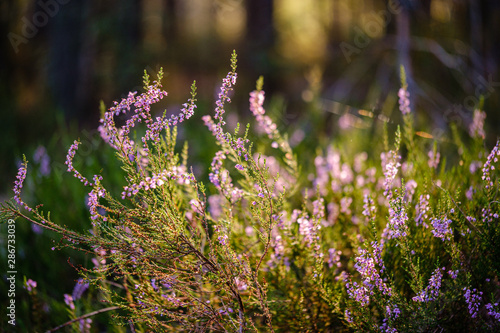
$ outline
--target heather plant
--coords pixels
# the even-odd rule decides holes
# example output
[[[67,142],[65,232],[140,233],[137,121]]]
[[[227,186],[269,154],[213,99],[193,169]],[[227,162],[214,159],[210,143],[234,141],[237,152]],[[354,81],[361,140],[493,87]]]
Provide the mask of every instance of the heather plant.
[[[472,126],[464,130],[453,126],[448,136],[436,137],[414,127],[415,112],[411,107],[403,70],[398,102],[403,122],[392,136],[387,125],[376,129],[383,140],[374,142],[364,133],[357,133],[366,148],[358,151],[341,135],[328,145],[297,151],[266,111],[262,78],[249,98],[249,109],[256,122],[229,131],[225,115],[237,80],[236,53],[232,54],[230,70],[222,82],[213,115],[203,115],[202,120],[218,149],[207,167],[207,182],[196,176],[188,144],[177,145],[178,128],[191,119],[197,107],[195,82],[191,88],[191,96],[178,115],[154,117],[153,105],[168,95],[161,87],[162,70],[153,83],[145,72],[143,93],[133,92],[103,112],[99,128],[101,139],[114,151],[121,170],[111,170],[120,177],[106,178],[107,173],[76,168],[80,143],[77,139],[69,147],[65,166],[86,191],[91,231],[75,231],[52,219],[41,207],[27,204],[22,190],[29,162],[24,158],[14,185],[14,198],[2,206],[2,216],[30,221],[33,225],[57,232],[63,238],[54,248],[80,250],[92,257],[92,267],[77,266],[80,276],[71,294],[61,295],[70,320],[63,324],[81,331],[96,331],[92,317],[103,312],[114,312],[110,330],[125,331],[117,325],[128,325],[134,331],[344,331],[382,332],[497,331],[500,326],[499,290],[500,251],[498,158],[500,141],[491,150],[485,148],[484,112],[476,109]],[[28,279],[25,288],[38,305],[40,284]]]

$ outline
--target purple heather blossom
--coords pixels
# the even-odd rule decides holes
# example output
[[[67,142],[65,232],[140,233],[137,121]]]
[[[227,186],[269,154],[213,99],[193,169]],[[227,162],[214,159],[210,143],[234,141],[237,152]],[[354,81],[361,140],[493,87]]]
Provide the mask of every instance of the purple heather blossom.
[[[334,249],[335,248],[330,248],[328,251],[329,255],[327,263],[328,263],[329,268],[333,268],[334,266],[339,267],[341,267],[341,262],[340,262],[342,251]]]
[[[469,127],[469,133],[472,138],[477,138],[484,139],[485,137],[484,125],[484,121],[486,117],[486,113],[485,112],[478,109],[477,108],[474,112],[473,116],[473,120]]]
[[[350,311],[347,308],[345,311],[345,315],[347,322],[352,323],[353,323],[352,315]]]
[[[75,310],[75,306],[73,301],[74,301],[72,296],[68,294],[64,294],[64,299],[65,303],[69,306],[71,310]]]
[[[480,170],[481,169],[483,165],[482,162],[478,161],[471,161],[469,168],[470,173],[473,174],[478,170]]]
[[[424,195],[420,195],[419,201],[417,205],[416,206],[416,214],[415,221],[417,226],[421,225],[422,224],[425,228],[429,228],[426,222],[429,218],[428,214],[430,211],[429,203],[430,195],[428,194],[422,194]]]
[[[306,214],[305,216],[300,217],[296,220],[299,225],[299,231],[300,235],[304,236],[304,239],[307,243],[309,247],[311,246],[317,237],[316,232],[317,227],[316,227]]]
[[[137,123],[144,122],[147,128],[145,136],[142,138],[144,155],[147,156],[148,152],[147,140],[151,140],[158,144],[160,132],[167,126],[174,126],[183,121],[191,117],[196,107],[194,96],[185,103],[179,115],[172,115],[168,120],[165,116],[157,117],[155,121],[151,116],[151,105],[160,101],[163,97],[167,96],[167,92],[163,91],[160,82],[154,81],[152,85],[147,85],[147,91],[137,96],[137,92],[130,92],[127,98],[122,99],[120,103],[114,102],[115,105],[105,112],[104,117],[100,120],[101,124],[98,129],[104,141],[108,143],[112,148],[119,150],[122,155],[129,158],[130,162],[134,160],[135,152],[135,144],[128,136],[131,130]],[[131,110],[132,106],[135,109],[132,115],[121,128],[117,129],[115,124],[114,117]]]
[[[365,162],[366,162],[368,158],[368,154],[365,152],[361,152],[354,157],[354,162],[353,167],[356,173],[361,173],[364,168]]]
[[[494,184],[491,178],[490,172],[495,170],[495,166],[491,164],[494,163],[498,162],[498,157],[500,157],[500,141],[499,139],[494,147],[488,157],[482,169],[483,174],[482,179],[482,180],[486,182],[485,188],[487,189],[492,188]]]
[[[389,209],[389,214],[390,218],[388,228],[388,239],[404,237],[408,236],[408,215],[405,208],[402,197],[399,196],[392,200]]]
[[[68,168],[67,171],[69,172],[73,172],[74,176],[75,177],[79,179],[85,186],[93,186],[93,184],[91,183],[74,168],[73,163],[73,159],[80,143],[79,141],[75,140],[73,144],[70,147],[68,151],[65,164],[66,164]]]
[[[433,301],[437,299],[439,295],[439,291],[441,287],[441,283],[443,275],[444,267],[442,268],[437,268],[430,277],[428,286],[424,289],[416,296],[411,299],[416,302],[429,302]]]
[[[440,160],[440,153],[438,152],[434,152],[434,150],[430,150],[428,153],[429,160],[428,161],[428,166],[435,169],[438,167]]]
[[[50,164],[50,159],[44,146],[39,146],[36,150],[33,156],[34,162],[39,163],[40,167],[39,171],[42,176],[47,176],[49,175],[51,171]]]
[[[410,101],[409,99],[410,95],[406,88],[400,88],[398,92],[399,102],[399,108],[402,114],[405,115],[410,113],[411,112],[410,107]]]
[[[360,249],[359,254],[355,259],[355,263],[354,268],[360,273],[362,281],[359,285],[355,282],[346,284],[347,290],[349,297],[354,299],[363,306],[367,305],[369,303],[370,295],[373,295],[373,289],[376,287],[382,294],[390,296],[392,295],[392,289],[386,285],[381,276],[382,273],[385,268],[382,261],[380,254],[381,249],[377,243],[373,242],[372,244],[373,248],[373,253],[371,253],[365,249]]]
[[[283,244],[282,236],[281,235],[277,235],[274,239],[274,253],[277,260],[279,260],[284,257],[285,252],[285,248]]]
[[[498,311],[498,305],[500,304],[496,303],[492,304],[493,303],[489,303],[485,305],[485,306],[488,311],[488,315],[493,316],[495,320],[499,321],[500,323],[500,312],[496,311],[497,309]]]
[[[222,208],[221,206],[224,199],[221,195],[210,195],[208,198],[208,210],[213,220],[218,220],[219,218],[222,214]]]
[[[472,185],[467,189],[466,194],[466,198],[470,201],[472,200],[473,196],[473,195],[475,192],[475,191]]]
[[[346,214],[346,215],[350,215],[352,213],[350,209],[349,208],[353,201],[354,200],[350,197],[342,197],[340,201],[340,212]]]
[[[273,195],[279,196],[280,192],[283,188],[288,189],[292,188],[296,183],[296,177],[292,175],[284,168],[280,164],[279,160],[272,156],[261,155],[256,153],[253,157],[260,167],[267,170],[270,176],[269,183],[269,188],[274,188]],[[275,177],[278,175],[279,173],[279,177]]]
[[[386,308],[386,318],[390,318],[394,320],[394,319],[398,318],[401,312],[397,305],[387,305]]]
[[[77,300],[81,298],[84,292],[88,289],[89,285],[89,283],[84,281],[82,278],[79,278],[73,290],[72,296],[73,300]]]
[[[346,283],[346,285],[347,293],[349,297],[349,298],[353,299],[357,302],[363,307],[369,304],[370,300],[370,295],[374,293],[373,292],[372,290],[360,285],[356,282],[350,282]]]
[[[328,213],[327,220],[323,222],[323,225],[326,226],[330,226],[334,225],[339,216],[340,210],[339,205],[333,202],[329,202],[327,206],[327,211]]]
[[[213,125],[211,130],[219,142],[227,141],[224,137],[224,132],[222,127],[226,124],[225,120],[223,118],[224,112],[225,114],[224,105],[226,102],[230,103],[231,101],[229,94],[232,90],[232,86],[236,83],[237,74],[233,72],[229,72],[223,80],[223,83],[220,89],[216,103],[216,107],[215,111],[214,120],[217,120],[217,124]],[[207,124],[208,118],[204,118],[205,123]]]
[[[314,218],[318,221],[322,221],[324,219],[325,215],[325,211],[324,200],[323,198],[320,198],[312,202],[313,206],[313,214]]]
[[[211,166],[211,171],[209,174],[209,179],[212,184],[223,194],[231,197],[232,202],[236,202],[241,199],[243,195],[243,191],[233,185],[232,180],[229,174],[229,171],[223,168],[223,162],[226,158],[226,154],[222,150],[217,152],[212,161]]]
[[[475,318],[477,315],[482,297],[483,293],[474,288],[474,289],[470,290],[472,289],[466,287],[464,289],[463,287],[464,295],[465,299],[468,306],[468,310],[470,315],[471,315],[471,318]]]
[[[191,207],[192,210],[200,214],[203,214],[204,212],[204,202],[203,202],[198,199],[191,199],[189,203]]]
[[[389,152],[381,154],[382,166],[385,178],[384,181],[384,195],[389,201],[392,197],[392,184],[394,181],[398,172],[398,169],[401,165],[399,161],[401,157],[394,151],[389,151]]]
[[[24,181],[26,177],[27,167],[27,161],[23,162],[19,168],[18,173],[16,177],[16,181],[14,182],[14,186],[13,190],[14,194],[14,198],[18,205],[23,206],[26,210],[31,211],[33,210],[21,199],[21,190],[23,186]]]
[[[224,246],[228,245],[228,239],[227,230],[226,230],[218,225],[214,225],[216,226],[214,228],[217,234],[217,238],[219,243]]]
[[[37,286],[37,282],[31,279],[28,279],[26,282],[25,287],[28,291],[29,292],[33,291]]]
[[[432,230],[431,231],[435,237],[439,238],[443,240],[450,240],[453,233],[452,232],[451,225],[452,221],[445,216],[442,219],[434,218],[430,221],[434,229]]]
[[[170,179],[175,180],[181,184],[188,184],[196,179],[194,177],[191,173],[183,172],[183,167],[174,167],[170,171],[164,170],[158,174],[152,173],[151,177],[147,177],[142,181],[138,184],[132,184],[124,187],[124,191],[122,193],[122,199],[136,195],[141,189],[145,191],[156,188],[161,186]]]
[[[265,115],[265,110],[263,107],[264,99],[265,99],[264,95],[264,91],[254,91],[250,93],[250,100],[249,98],[250,106],[250,110],[255,117],[260,128],[263,132],[267,134],[270,139],[277,139],[279,136],[276,125],[269,116]]]
[[[80,319],[79,324],[80,333],[81,332],[90,332],[92,321],[92,319],[88,318],[86,319]]]
[[[459,270],[449,270],[448,272],[449,276],[453,279],[456,279],[458,276]]]
[[[412,179],[410,179],[405,185],[405,202],[411,202],[417,186],[418,186],[416,181]]]
[[[107,221],[107,218],[100,215],[98,211],[99,201],[99,197],[104,197],[106,192],[105,192],[104,188],[96,186],[102,180],[102,176],[95,175],[94,178],[94,182],[96,185],[88,195],[88,204],[89,210],[91,214],[92,224],[96,220],[101,217],[103,221]]]

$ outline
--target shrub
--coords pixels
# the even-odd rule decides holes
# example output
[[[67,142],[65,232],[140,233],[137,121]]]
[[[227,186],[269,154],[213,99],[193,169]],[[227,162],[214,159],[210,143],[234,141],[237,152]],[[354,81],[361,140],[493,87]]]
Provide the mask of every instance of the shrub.
[[[236,56],[233,52],[230,71],[223,80],[213,116],[202,117],[219,148],[210,165],[207,185],[198,179],[189,165],[188,145],[179,151],[176,147],[177,126],[189,119],[196,108],[196,86],[193,82],[190,98],[178,115],[153,118],[150,107],[168,94],[161,87],[162,72],[152,84],[145,73],[143,94],[131,93],[104,113],[99,128],[103,140],[116,151],[116,157],[120,163],[124,180],[120,190],[100,174],[89,177],[73,167],[80,141],[74,141],[67,154],[66,167],[88,190],[88,207],[93,230],[80,233],[53,221],[39,206],[32,208],[20,197],[28,162],[24,159],[14,187],[14,199],[1,206],[3,218],[21,218],[60,234],[65,241],[56,246],[77,249],[95,256],[93,268],[80,267],[82,289],[94,285],[109,306],[83,316],[76,316],[74,301],[82,295],[79,291],[64,297],[75,326],[79,319],[90,330],[90,315],[106,311],[116,311],[117,324],[130,325],[134,330],[175,331],[371,331],[378,332],[495,331],[500,327],[499,300],[500,240],[497,163],[500,155],[499,141],[490,153],[484,149],[483,112],[477,109],[468,139],[452,126],[452,138],[435,138],[424,131],[415,131],[404,79],[399,93],[403,124],[395,133],[394,143],[390,145],[386,126],[381,141],[364,143],[368,150],[353,154],[354,146],[335,144],[303,151],[300,159],[272,119],[265,114],[262,79],[250,96],[250,110],[256,119],[257,138],[248,124],[244,131],[238,125],[232,133],[226,129],[225,108],[237,78]],[[124,113],[129,114],[121,127],[117,126],[115,118]],[[358,132],[359,142],[368,139]],[[26,285],[33,294],[32,281]]]

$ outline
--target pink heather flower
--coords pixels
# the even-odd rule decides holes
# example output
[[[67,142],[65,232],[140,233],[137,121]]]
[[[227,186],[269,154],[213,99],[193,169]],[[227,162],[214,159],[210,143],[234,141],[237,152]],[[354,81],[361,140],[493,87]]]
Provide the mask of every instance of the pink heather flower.
[[[328,263],[329,268],[333,268],[335,266],[339,268],[340,266],[341,268],[341,261],[340,263],[342,251],[334,249],[335,248],[330,248],[328,251],[329,255],[327,263]]]
[[[235,279],[235,283],[239,291],[243,291],[247,289],[248,289],[248,287],[247,283],[243,280],[242,280],[237,277]]]
[[[469,167],[469,170],[471,174],[474,174],[477,170],[481,169],[482,165],[483,165],[482,162],[478,161],[472,161]]]
[[[484,125],[484,121],[486,117],[486,113],[478,109],[477,108],[474,112],[473,116],[473,120],[469,127],[469,133],[472,138],[479,138],[484,139],[485,137]]]
[[[211,166],[211,171],[209,174],[209,180],[221,193],[225,195],[229,195],[234,203],[241,199],[243,195],[243,191],[233,185],[232,180],[229,174],[229,171],[223,168],[223,162],[226,158],[226,154],[222,150],[217,152],[212,161]]]
[[[420,195],[420,198],[418,203],[416,206],[416,218],[415,216],[416,225],[418,226],[422,224],[426,229],[428,226],[426,222],[429,218],[428,214],[430,211],[429,203],[430,195],[428,194],[423,194],[425,195]]]
[[[351,214],[351,210],[349,208],[353,201],[354,200],[350,197],[342,197],[340,201],[340,212],[346,214],[346,215],[350,215]]]
[[[416,181],[412,179],[405,184],[405,201],[407,202],[411,202],[416,188],[418,185]]]
[[[307,246],[310,247],[313,243],[315,239],[316,237],[317,239],[316,232],[316,228],[313,223],[306,214],[305,216],[297,218],[297,222],[299,225],[299,231],[300,235],[304,236],[304,240],[307,242]]]
[[[224,228],[217,224],[214,227],[215,230],[217,235],[217,239],[220,244],[224,246],[228,245],[228,237],[226,228]]]
[[[223,196],[219,195],[212,195],[208,197],[208,208],[210,215],[214,220],[218,220],[219,218],[222,214],[222,203],[224,199]]]
[[[416,302],[430,302],[436,300],[439,295],[439,291],[441,287],[441,283],[443,274],[442,272],[446,268],[437,268],[430,277],[428,286],[423,290],[416,296],[411,299]]]
[[[399,317],[400,311],[400,310],[397,305],[387,305],[386,308],[386,318],[392,318],[393,320]]]
[[[403,202],[403,198],[398,197],[391,201],[389,209],[389,214],[390,218],[388,228],[388,239],[404,237],[408,236],[408,216]]]
[[[325,215],[325,211],[324,200],[323,198],[320,198],[312,202],[313,206],[313,215],[317,221],[320,221],[324,219]]]
[[[36,150],[33,156],[34,162],[39,163],[40,167],[39,171],[42,176],[47,176],[49,175],[51,171],[50,164],[50,159],[44,146],[39,146]]]
[[[493,316],[495,320],[499,321],[500,323],[500,312],[496,311],[497,309],[498,311],[498,305],[500,304],[496,303],[492,304],[493,303],[489,303],[485,305],[485,306],[488,311],[488,315]]]
[[[355,281],[351,284],[347,283],[346,286],[349,297],[354,299],[363,306],[368,305],[370,295],[373,295],[373,289],[376,287],[382,294],[390,296],[392,295],[392,289],[386,285],[381,275],[385,268],[380,255],[381,247],[375,242],[372,243],[373,250],[373,254],[365,249],[360,249],[359,254],[355,259],[355,263],[354,268],[360,273],[362,281],[360,286]]]
[[[452,279],[456,279],[458,276],[459,270],[454,270],[456,271],[450,270],[449,269],[448,273]]]
[[[429,161],[428,159],[428,164],[430,168],[432,168],[436,169],[438,166],[440,159],[440,153],[438,152],[435,153],[432,149],[428,153]]]
[[[470,202],[473,198],[473,194],[475,193],[475,191],[472,185],[471,185],[467,191],[466,192],[466,197]]]
[[[410,95],[406,88],[400,88],[398,92],[399,102],[399,108],[402,114],[405,115],[410,113],[410,101],[409,99]]]
[[[231,101],[229,94],[232,90],[232,86],[236,83],[237,74],[231,71],[226,76],[223,80],[223,83],[221,87],[218,95],[218,99],[216,102],[216,107],[215,112],[214,119],[218,121],[215,127],[213,132],[219,142],[224,140],[224,132],[222,128],[226,123],[223,118],[224,112],[225,114],[224,105],[226,102],[230,103]]]
[[[80,332],[90,332],[92,321],[92,319],[88,318],[86,319],[80,319],[79,324]]]
[[[276,125],[269,116],[265,115],[265,110],[263,107],[264,99],[264,91],[254,91],[250,93],[250,100],[249,98],[250,106],[250,110],[255,117],[261,131],[267,134],[270,139],[279,139],[279,133]]]
[[[18,173],[16,177],[16,181],[14,182],[14,186],[13,190],[14,194],[14,198],[17,203],[28,211],[32,211],[32,210],[21,198],[21,190],[23,186],[24,181],[26,177],[27,167],[27,161],[26,161],[21,164],[21,165],[18,171]]]
[[[277,260],[279,260],[284,257],[285,252],[285,248],[283,244],[282,236],[281,235],[277,235],[274,239],[274,254]]]
[[[451,223],[452,221],[445,216],[441,219],[434,218],[430,221],[434,229],[432,230],[431,231],[435,237],[439,238],[443,240],[450,240],[453,233],[452,234]]]
[[[346,309],[345,311],[345,315],[347,322],[352,323],[353,323],[352,315],[350,311]]]
[[[203,214],[204,212],[204,202],[201,201],[197,199],[193,199],[189,201],[192,210],[200,214]]]
[[[370,195],[366,194],[364,196],[363,202],[364,202],[362,215],[363,214],[365,216],[367,221],[373,220],[375,219],[376,211],[376,207],[374,201]]]
[[[64,299],[65,303],[69,306],[71,310],[75,310],[75,306],[73,301],[73,297],[72,296],[68,294],[64,294]]]
[[[401,156],[397,155],[395,151],[389,151],[389,152],[381,154],[382,166],[385,178],[384,181],[384,195],[389,201],[392,197],[392,184],[398,172],[398,168],[402,165],[399,162]]]
[[[142,137],[143,147],[143,153],[147,156],[149,152],[147,143],[148,139],[158,144],[160,132],[167,126],[174,126],[190,118],[193,114],[196,107],[195,102],[195,92],[193,91],[192,97],[183,106],[180,113],[175,115],[171,115],[168,120],[165,116],[157,117],[154,121],[151,115],[151,105],[160,101],[163,97],[167,96],[167,92],[163,91],[160,82],[154,81],[152,85],[147,86],[147,91],[137,96],[137,92],[130,92],[127,98],[122,99],[120,103],[114,102],[115,105],[106,112],[100,122],[101,124],[98,129],[104,141],[114,148],[120,151],[123,156],[128,157],[130,161],[134,161],[135,151],[135,143],[128,136],[131,130],[137,123],[144,122],[147,128],[145,136]],[[132,107],[134,112],[132,115],[121,128],[117,129],[115,124],[114,117],[132,110]]]
[[[25,289],[29,290],[27,291],[29,292],[33,291],[37,286],[37,282],[31,279],[28,279],[26,282]]]
[[[147,191],[161,186],[170,179],[175,180],[180,184],[188,184],[193,181],[195,181],[195,177],[191,173],[183,172],[181,167],[173,167],[171,171],[164,170],[158,174],[153,173],[151,177],[147,177],[142,181],[138,184],[131,184],[124,187],[124,191],[122,191],[122,199],[135,195],[141,190]]]
[[[486,182],[485,188],[487,189],[492,188],[494,184],[491,178],[491,176],[490,172],[495,170],[495,166],[491,164],[499,162],[498,161],[498,157],[500,157],[500,141],[499,139],[494,147],[488,157],[482,169],[483,174],[482,179],[482,180]]]
[[[370,300],[370,295],[374,292],[360,285],[356,282],[349,282],[347,283],[346,284],[347,293],[349,297],[349,298],[353,299],[357,302],[363,307],[369,304]]]
[[[75,177],[79,179],[85,186],[93,186],[93,184],[91,183],[74,168],[73,163],[73,159],[80,143],[79,141],[75,140],[73,144],[70,147],[68,151],[65,164],[66,164],[68,168],[67,171],[69,172],[73,172],[74,176]]]
[[[72,296],[73,300],[77,300],[81,298],[83,294],[89,286],[89,283],[84,281],[82,278],[79,278],[73,290]]]
[[[482,292],[478,292],[475,288],[472,290],[466,287],[462,290],[465,291],[464,296],[467,304],[469,313],[471,316],[471,318],[475,318],[477,315],[482,297],[481,297],[483,293]]]

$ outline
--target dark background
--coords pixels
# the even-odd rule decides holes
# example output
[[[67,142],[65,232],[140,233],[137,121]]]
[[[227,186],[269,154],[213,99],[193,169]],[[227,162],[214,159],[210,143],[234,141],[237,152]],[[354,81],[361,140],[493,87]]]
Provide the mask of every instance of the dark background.
[[[1,193],[9,191],[16,172],[16,165],[26,151],[45,142],[62,127],[95,129],[98,124],[100,99],[108,106],[131,90],[140,90],[144,68],[153,76],[161,65],[165,72],[164,87],[169,93],[166,105],[179,105],[188,99],[190,82],[197,80],[202,108],[197,111],[210,114],[218,84],[228,70],[231,51],[235,48],[239,56],[239,78],[234,104],[247,111],[248,92],[252,90],[259,75],[264,75],[267,96],[281,96],[287,106],[282,125],[308,118],[306,103],[316,99],[325,119],[323,130],[329,131],[349,106],[379,112],[387,105],[398,111],[394,97],[399,87],[399,63],[406,66],[413,108],[428,130],[447,127],[449,122],[470,123],[473,110],[483,94],[490,142],[499,134],[499,116],[500,2],[493,0],[360,1],[346,0],[136,0],[107,1],[51,0],[28,1],[2,0],[0,4],[0,121]]]

